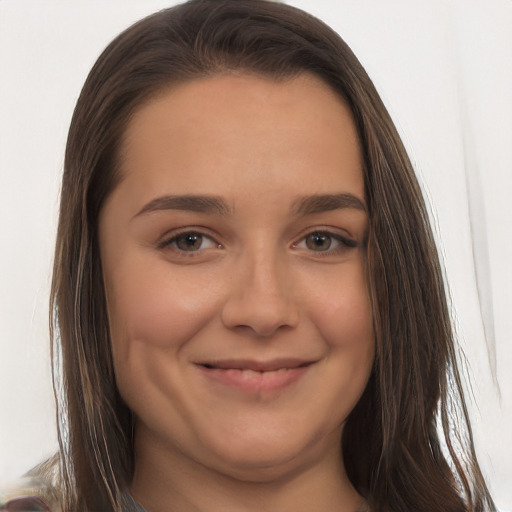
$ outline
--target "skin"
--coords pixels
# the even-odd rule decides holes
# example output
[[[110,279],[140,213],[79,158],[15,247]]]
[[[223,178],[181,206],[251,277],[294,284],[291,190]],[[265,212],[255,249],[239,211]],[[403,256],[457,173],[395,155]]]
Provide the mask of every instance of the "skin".
[[[362,501],[346,477],[339,446],[344,422],[364,390],[372,368],[374,349],[371,316],[364,271],[364,241],[367,228],[361,153],[352,117],[343,100],[318,78],[307,75],[279,82],[251,75],[225,75],[198,80],[171,88],[139,108],[125,132],[121,162],[123,179],[107,200],[100,217],[100,243],[116,377],[123,398],[136,415],[135,474],[130,490],[136,499],[150,511],[324,511],[353,512]],[[307,367],[290,383],[269,388],[257,384],[248,390],[216,381],[202,364],[226,361],[274,362],[285,358],[309,362]],[[343,201],[319,201],[317,207],[297,209],[300,199],[308,196],[345,194]],[[223,208],[193,201],[156,200],[184,195],[205,196],[223,200]]]

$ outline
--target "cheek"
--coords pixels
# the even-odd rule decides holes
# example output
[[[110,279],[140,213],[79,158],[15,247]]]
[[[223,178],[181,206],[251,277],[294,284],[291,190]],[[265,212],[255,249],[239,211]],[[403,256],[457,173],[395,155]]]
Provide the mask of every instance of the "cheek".
[[[371,310],[362,261],[354,260],[338,267],[323,268],[307,283],[314,283],[309,288],[304,306],[309,313],[309,319],[325,345],[327,355],[319,368],[319,378],[315,389],[314,402],[317,406],[314,414],[325,419],[323,426],[327,431],[339,428],[344,422],[359,400],[366,386],[372,369],[374,358],[374,336]]]
[[[118,351],[136,341],[156,349],[178,349],[211,319],[216,309],[215,290],[204,285],[200,275],[190,280],[186,271],[179,270],[171,271],[167,262],[157,262],[150,266],[128,262],[121,265],[112,273],[106,283],[107,303],[111,335],[114,352]]]
[[[363,269],[361,264],[355,264],[342,273],[336,274],[331,274],[323,289],[310,294],[309,310],[313,321],[332,350],[339,350],[350,352],[373,355],[374,340],[372,316],[369,298]]]
[[[169,410],[168,400],[173,399],[172,415],[182,407],[182,363],[186,358],[188,342],[213,319],[217,308],[219,290],[210,285],[205,287],[203,277],[197,271],[195,280],[186,269],[169,267],[169,262],[152,261],[150,265],[142,259],[133,258],[122,261],[108,275],[106,282],[107,303],[115,374],[119,391],[130,408],[143,418],[152,418],[156,411]],[[158,423],[158,417],[153,420]]]

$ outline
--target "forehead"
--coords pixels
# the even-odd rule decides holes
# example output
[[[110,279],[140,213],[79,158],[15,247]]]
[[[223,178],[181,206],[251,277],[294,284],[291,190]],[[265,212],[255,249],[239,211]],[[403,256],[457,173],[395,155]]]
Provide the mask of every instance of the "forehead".
[[[174,86],[145,103],[133,116],[124,135],[121,156],[121,169],[124,179],[143,181],[150,188],[158,188],[157,182],[170,177],[177,193],[191,193],[197,190],[186,190],[192,183],[203,188],[203,193],[218,193],[217,187],[243,182],[247,186],[256,186],[263,178],[268,185],[282,186],[287,178],[291,187],[305,181],[330,189],[338,187],[341,174],[362,195],[362,174],[359,141],[350,110],[341,97],[319,78],[307,73],[291,79],[277,81],[264,77],[244,74],[209,77]]]

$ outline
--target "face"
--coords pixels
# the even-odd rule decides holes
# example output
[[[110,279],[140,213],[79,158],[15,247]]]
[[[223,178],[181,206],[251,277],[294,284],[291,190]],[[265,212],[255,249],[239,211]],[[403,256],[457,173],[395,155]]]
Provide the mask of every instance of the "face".
[[[121,160],[122,180],[105,203],[100,219],[100,243],[116,377],[121,395],[136,415],[138,453],[162,453],[223,472],[249,477],[315,463],[338,452],[343,423],[362,394],[371,370],[374,350],[371,316],[364,274],[364,237],[367,229],[361,155],[355,128],[348,107],[326,84],[311,76],[305,75],[280,83],[255,76],[217,76],[177,86],[141,107],[127,127]]]

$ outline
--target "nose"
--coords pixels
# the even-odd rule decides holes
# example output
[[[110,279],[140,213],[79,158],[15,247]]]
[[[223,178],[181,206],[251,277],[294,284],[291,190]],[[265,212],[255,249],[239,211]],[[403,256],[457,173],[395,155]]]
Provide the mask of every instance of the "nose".
[[[244,330],[258,337],[270,337],[279,330],[297,327],[299,320],[299,311],[297,302],[293,296],[292,284],[285,264],[281,264],[276,260],[261,254],[257,257],[245,258],[233,269],[230,293],[222,309],[222,321],[225,327],[231,329]]]

